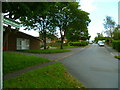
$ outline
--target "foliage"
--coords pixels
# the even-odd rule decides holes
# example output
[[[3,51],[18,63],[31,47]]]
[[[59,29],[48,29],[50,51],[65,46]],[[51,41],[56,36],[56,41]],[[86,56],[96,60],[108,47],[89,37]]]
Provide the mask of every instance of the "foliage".
[[[57,3],[57,4],[55,8],[56,8],[55,17],[54,22],[55,20],[55,24],[58,28],[59,27],[61,38],[61,49],[63,48],[62,45],[65,37],[69,37],[71,35],[67,33],[69,33],[70,32],[75,34],[77,33],[74,33],[74,30],[79,30],[79,33],[82,29],[82,31],[87,28],[89,21],[90,23],[90,20],[88,16],[89,14],[87,12],[83,11],[80,9],[78,9],[79,6],[77,2],[73,2],[75,3]]]
[[[39,30],[39,32],[43,40],[44,44],[44,49],[46,49],[46,36],[47,38],[49,34],[46,33],[50,32],[50,34],[54,34],[56,30],[56,28],[59,28],[61,37],[61,49],[62,49],[64,38],[65,38],[67,33],[69,33],[69,31],[74,34],[76,34],[78,40],[79,36],[81,38],[79,39],[85,40],[90,38],[89,34],[88,33],[87,27],[90,22],[89,15],[90,14],[86,12],[81,10],[82,9],[77,9],[79,8],[79,4],[76,2],[66,2],[64,3],[60,2],[52,3],[48,2],[48,3],[43,2],[25,3],[26,2],[20,3],[16,3],[13,2],[9,3],[2,3],[5,5],[2,5],[7,7],[3,7],[3,12],[7,14],[6,16],[8,16],[12,19],[15,20],[19,19],[21,23],[25,26],[26,26],[26,28],[30,30],[32,29]],[[69,35],[67,35],[67,38],[72,37]],[[76,33],[77,31],[78,35]],[[74,35],[73,35],[74,37],[76,36]],[[34,9],[33,7],[34,5]]]
[[[113,39],[112,44],[113,49],[115,49],[120,52],[120,40],[114,40]]]
[[[70,50],[58,49],[47,49],[43,50],[16,50],[20,52],[35,53],[59,53],[66,52],[70,52]]]
[[[64,46],[64,49],[71,48],[79,48],[81,46]]]
[[[50,65],[42,68],[31,71],[21,75],[22,76],[19,76],[15,78],[9,80],[5,80],[4,83],[4,87],[7,88],[80,88],[82,89],[86,87],[84,86],[74,78],[73,79],[73,75],[72,77],[65,68],[62,63],[56,63],[51,65]]]
[[[95,37],[95,41],[96,43],[100,40],[105,40],[105,42],[109,42],[110,38],[108,37]]]
[[[89,40],[91,36],[89,35],[88,30],[83,31],[79,30],[77,30],[69,29],[67,34],[66,35],[67,40],[73,42],[81,40]]]
[[[116,56],[114,57],[120,60],[120,56]]]
[[[33,56],[28,55],[20,54],[9,52],[4,52],[3,55],[3,60],[4,58],[3,62],[4,68],[3,67],[4,71],[4,74],[10,73],[18,70],[23,69],[27,67],[32,66],[37,64],[41,64],[51,61],[49,60],[44,58]]]
[[[61,43],[63,41],[59,40],[57,41],[55,42],[57,43]]]
[[[113,39],[116,40],[120,40],[120,32],[119,28],[120,30],[120,25],[118,25],[115,29],[113,33]]]
[[[113,38],[113,33],[115,26],[115,21],[111,18],[113,17],[108,16],[107,15],[105,20],[104,18],[104,24],[103,24],[105,29],[107,30],[105,31],[108,36],[112,38],[111,39]]]
[[[88,41],[81,41],[79,42],[69,42],[69,45],[72,46],[84,46],[88,45]]]
[[[48,45],[50,45],[52,47],[60,47],[61,43],[55,43],[57,42],[53,43],[49,43]],[[63,46],[67,46],[67,43],[63,43]],[[60,42],[61,42],[61,41],[60,40]]]

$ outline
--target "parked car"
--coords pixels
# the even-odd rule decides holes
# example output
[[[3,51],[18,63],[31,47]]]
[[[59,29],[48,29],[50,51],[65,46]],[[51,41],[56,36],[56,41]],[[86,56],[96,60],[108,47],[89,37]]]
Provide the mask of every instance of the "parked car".
[[[104,46],[104,43],[101,41],[99,41],[98,44],[100,46]]]

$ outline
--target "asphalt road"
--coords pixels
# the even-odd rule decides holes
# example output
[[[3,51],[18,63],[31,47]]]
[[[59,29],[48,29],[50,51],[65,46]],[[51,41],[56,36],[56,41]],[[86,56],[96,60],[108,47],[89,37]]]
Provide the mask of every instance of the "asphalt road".
[[[118,60],[113,57],[110,53],[105,47],[100,47],[97,45],[91,45],[91,46],[73,55],[69,57],[59,61],[60,62],[62,62],[71,74],[77,79],[81,82],[88,88],[118,88]]]

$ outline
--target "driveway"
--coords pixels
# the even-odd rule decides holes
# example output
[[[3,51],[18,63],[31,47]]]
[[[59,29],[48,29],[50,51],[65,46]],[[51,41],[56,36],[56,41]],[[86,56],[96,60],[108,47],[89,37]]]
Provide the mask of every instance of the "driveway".
[[[91,46],[73,55],[69,57],[59,61],[60,62],[61,62],[65,65],[69,72],[81,82],[88,88],[118,88],[118,60],[113,57],[110,53],[105,47],[100,47],[97,45],[91,45]]]

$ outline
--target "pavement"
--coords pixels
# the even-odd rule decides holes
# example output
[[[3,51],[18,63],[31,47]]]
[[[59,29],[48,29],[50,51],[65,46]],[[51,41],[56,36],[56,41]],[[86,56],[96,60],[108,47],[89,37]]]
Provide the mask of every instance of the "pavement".
[[[120,56],[120,52],[116,51],[115,49],[111,49],[113,48],[107,45],[105,45],[105,48],[112,54],[110,55],[116,56]]]
[[[120,70],[118,67],[118,64],[120,61],[112,56],[108,50],[104,47],[101,47],[96,44],[94,44],[87,48],[82,51],[79,52],[73,55],[71,55],[71,56],[61,60],[59,62],[63,63],[68,70],[71,75],[72,75],[79,81],[88,88],[115,88],[113,89],[120,87],[118,81],[119,77],[118,79],[118,74]]]
[[[70,52],[58,53],[45,54],[41,54],[29,53],[21,52],[17,52],[15,53],[19,53],[23,54],[36,56],[46,58],[52,60],[57,61],[64,58],[76,53],[86,48],[87,47],[89,47],[89,44],[88,46],[79,48],[70,48],[67,50],[72,50]]]
[[[68,70],[70,74],[71,74],[77,79],[81,82],[88,88],[118,88],[119,84],[118,86],[118,62],[120,62],[116,59],[110,54],[112,51],[110,52],[107,48],[103,47],[99,47],[98,45],[90,45],[84,48],[74,48],[68,49],[72,51],[70,52],[61,53],[47,54],[35,54],[29,53],[30,54],[28,55],[33,55],[50,59],[54,61],[62,62]],[[38,65],[26,68],[22,70],[17,71],[13,73],[8,74],[4,76],[4,80],[7,80],[13,78],[30,71],[35,69],[40,68],[56,63],[57,62],[48,62],[50,63],[41,64],[43,65]],[[24,54],[28,54],[28,53],[22,53]]]
[[[53,61],[44,64],[40,64],[26,68],[18,71],[12,72],[14,73],[10,73],[6,75],[5,74],[3,78],[5,79],[3,80],[8,80],[15,77],[20,76],[20,75],[33,70],[47,66],[52,64],[56,63],[56,61],[66,58],[78,52],[83,50],[88,47],[90,46],[88,44],[88,46],[80,48],[71,48],[67,50],[71,50],[71,52],[58,53],[48,54],[37,54],[29,53],[17,52],[15,53],[19,53],[23,54],[36,56],[50,59],[51,60]]]

